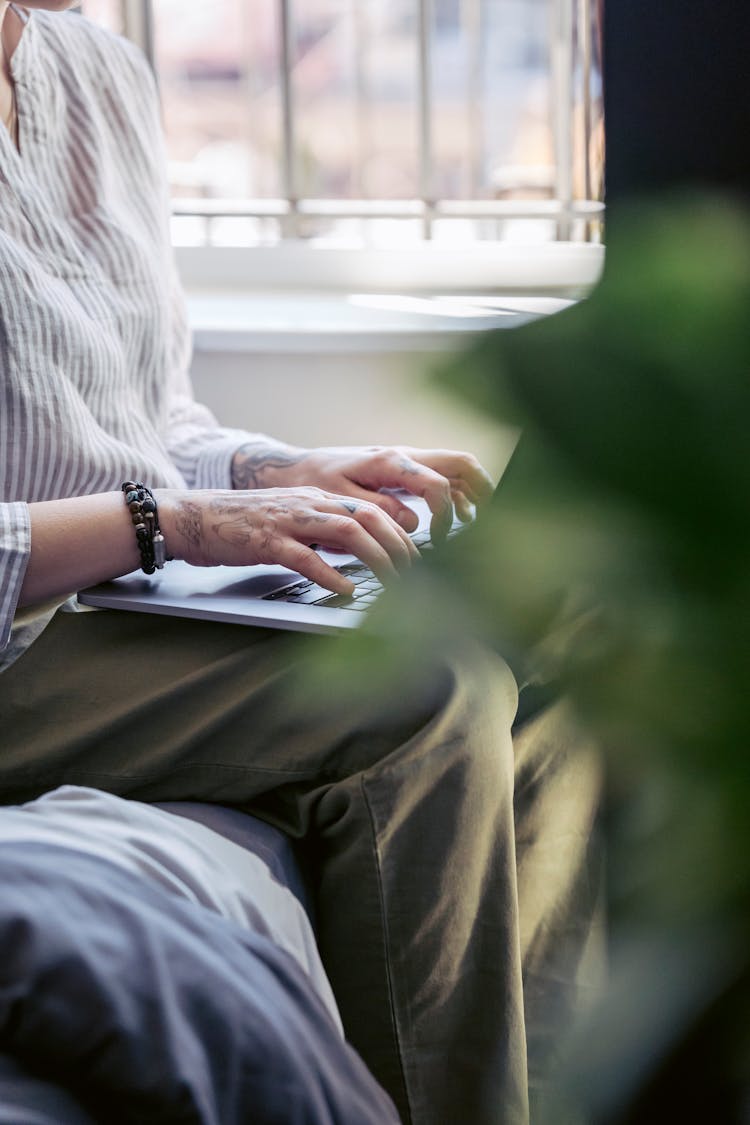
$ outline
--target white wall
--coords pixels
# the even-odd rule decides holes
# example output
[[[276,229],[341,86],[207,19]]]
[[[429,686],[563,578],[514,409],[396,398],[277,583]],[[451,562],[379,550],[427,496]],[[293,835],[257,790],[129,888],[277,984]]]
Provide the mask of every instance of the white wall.
[[[603,247],[554,243],[540,249],[493,246],[475,247],[467,281],[479,271],[509,272],[507,293],[444,297],[439,292],[413,291],[406,285],[419,265],[421,283],[432,268],[437,282],[451,264],[454,275],[467,256],[430,245],[411,260],[387,254],[368,258],[367,287],[343,287],[346,269],[362,268],[361,255],[286,247],[248,256],[229,247],[210,252],[182,250],[180,260],[195,344],[193,375],[197,396],[210,405],[224,424],[271,434],[297,444],[406,444],[467,449],[477,454],[493,475],[499,475],[507,461],[515,436],[467,408],[460,400],[441,395],[430,382],[430,372],[467,344],[475,333],[497,328],[513,330],[538,317],[560,312],[575,302],[568,290],[593,285],[602,268]],[[514,294],[511,279],[525,280],[526,290]],[[309,282],[307,290],[290,288],[295,276],[299,285]]]
[[[193,376],[197,397],[208,404],[225,424],[269,433],[296,444],[406,444],[463,448],[476,453],[493,475],[501,473],[513,444],[512,435],[469,409],[459,401],[442,395],[429,385],[429,373],[440,360],[440,353],[366,352],[316,351],[306,354],[275,349],[271,352],[213,350],[202,345],[197,337]]]

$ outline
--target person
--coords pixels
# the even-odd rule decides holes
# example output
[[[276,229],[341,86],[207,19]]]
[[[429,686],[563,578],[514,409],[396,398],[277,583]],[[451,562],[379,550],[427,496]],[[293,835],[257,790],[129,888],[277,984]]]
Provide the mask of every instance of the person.
[[[272,631],[112,611],[76,612],[71,592],[142,567],[151,572],[164,554],[195,565],[281,563],[341,594],[351,587],[314,549],[317,544],[354,552],[386,583],[414,561],[412,512],[390,490],[404,488],[430,504],[433,536],[443,535],[455,510],[464,520],[493,490],[489,474],[470,453],[397,447],[305,449],[221,425],[193,397],[189,380],[190,340],[169,241],[167,192],[157,96],[150,69],[136,48],[76,15],[52,15],[71,7],[71,0],[1,1],[0,156],[0,360],[3,406],[0,422],[0,722],[3,732],[0,796],[5,803],[28,801],[61,784],[87,786],[147,802],[199,799],[249,810],[304,842],[313,875],[319,947],[350,1041],[393,1099],[404,1121],[419,1125],[526,1122],[528,1103],[516,834],[526,815],[514,801],[512,725],[518,688],[505,661],[477,651],[420,671],[399,698],[353,699],[335,691],[317,709],[302,701],[300,663],[294,638]],[[585,849],[578,849],[554,903],[587,881]],[[538,898],[523,940],[527,948],[549,946]],[[543,787],[527,754],[528,794]]]

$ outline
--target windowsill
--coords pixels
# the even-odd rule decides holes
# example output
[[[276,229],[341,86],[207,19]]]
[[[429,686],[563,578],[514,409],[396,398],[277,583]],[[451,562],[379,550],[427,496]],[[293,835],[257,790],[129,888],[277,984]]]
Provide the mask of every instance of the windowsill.
[[[365,294],[343,295],[295,292],[267,294],[210,291],[188,293],[189,314],[196,352],[285,353],[373,353],[441,350],[466,341],[472,334],[489,329],[513,327],[572,305],[571,299],[546,297],[447,298]]]
[[[356,250],[291,242],[273,246],[193,248],[177,248],[178,266],[188,293],[190,318],[197,351],[269,353],[395,352],[430,351],[463,342],[469,334],[497,327],[515,327],[536,317],[559,311],[590,293],[604,267],[604,246],[593,243],[477,243],[459,247],[430,242],[402,251]]]
[[[499,327],[511,327],[564,308],[589,293],[603,272],[604,246],[590,243],[547,243],[543,244],[481,243],[458,247],[432,243],[397,251],[324,247],[291,242],[269,247],[176,248],[178,265],[189,299],[189,312],[197,352],[332,353],[428,351],[460,343],[473,333]]]

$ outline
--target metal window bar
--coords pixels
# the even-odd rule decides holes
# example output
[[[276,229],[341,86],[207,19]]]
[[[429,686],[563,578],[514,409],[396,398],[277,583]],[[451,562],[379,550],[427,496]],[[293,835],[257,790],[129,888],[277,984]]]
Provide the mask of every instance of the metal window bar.
[[[470,196],[478,197],[484,174],[484,120],[483,89],[484,85],[486,33],[485,24],[485,7],[484,0],[462,0],[462,24],[466,30],[468,65],[468,78],[466,92],[467,131],[470,139],[469,146],[470,157],[469,180],[468,184]]]
[[[423,234],[425,239],[432,238],[432,213],[435,201],[432,119],[432,39],[433,5],[432,0],[418,0],[418,107],[419,189],[422,206]]]
[[[553,103],[551,107],[555,166],[555,197],[562,205],[562,214],[557,226],[557,238],[564,241],[570,237],[570,226],[568,210],[573,198],[573,62],[574,0],[554,0],[551,55],[552,81],[551,87]]]
[[[279,79],[282,101],[283,164],[282,173],[282,180],[287,207],[282,224],[282,232],[285,237],[292,238],[298,234],[298,202],[299,194],[297,174],[295,120],[295,108],[293,82],[294,55],[293,0],[279,0],[278,11],[281,49],[279,53]]]
[[[156,74],[153,8],[152,0],[120,0],[121,18],[123,33],[142,49]]]
[[[583,104],[583,135],[585,148],[584,155],[584,196],[590,199],[592,192],[591,157],[590,148],[592,129],[592,100],[591,96],[592,60],[592,0],[579,0],[579,19],[583,90],[582,94]]]
[[[437,200],[430,203],[417,199],[396,200],[354,199],[322,199],[300,198],[293,203],[289,200],[273,198],[248,199],[244,197],[215,199],[181,197],[172,201],[173,213],[186,216],[197,215],[209,218],[250,217],[285,221],[294,212],[299,218],[322,219],[416,219],[433,222],[439,219],[462,219],[506,221],[512,219],[543,219],[560,221],[595,221],[603,216],[604,204],[594,200],[574,200],[564,203],[558,200]]]
[[[592,118],[591,91],[591,0],[550,0],[552,25],[550,58],[552,99],[550,108],[555,164],[555,198],[551,200],[453,200],[436,198],[433,129],[432,53],[434,0],[417,0],[419,198],[407,200],[335,199],[309,199],[300,197],[296,155],[296,117],[294,83],[294,0],[277,0],[280,35],[279,74],[282,108],[282,165],[283,198],[206,200],[181,198],[172,202],[174,215],[205,218],[208,227],[213,219],[231,217],[277,220],[285,237],[298,237],[301,217],[312,219],[420,219],[425,239],[431,238],[437,218],[491,219],[500,222],[512,219],[547,219],[555,221],[559,241],[570,238],[575,220],[583,221],[586,230],[603,217],[604,203],[590,198],[592,181],[588,141]],[[462,0],[471,61],[467,109],[473,129],[471,184],[475,193],[482,178],[482,77],[484,58],[486,0]],[[584,155],[585,200],[573,199],[573,130],[576,5],[581,55],[585,136]],[[143,49],[155,69],[153,0],[120,0],[124,33]],[[365,73],[364,24],[357,0],[352,0],[355,14],[355,78],[359,121],[366,122],[368,85]]]
[[[353,186],[356,194],[361,198],[366,195],[364,169],[370,152],[371,124],[370,110],[372,102],[370,94],[367,45],[369,38],[369,8],[360,0],[350,0],[349,8],[353,31],[354,75],[356,127],[356,157]]]

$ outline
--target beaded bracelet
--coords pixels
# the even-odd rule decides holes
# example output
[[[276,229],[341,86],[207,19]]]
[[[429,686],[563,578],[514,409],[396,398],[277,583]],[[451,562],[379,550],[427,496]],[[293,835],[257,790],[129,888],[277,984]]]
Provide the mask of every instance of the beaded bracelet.
[[[156,569],[162,569],[167,558],[165,541],[159,527],[157,505],[151,490],[140,482],[126,481],[121,486],[135,529],[136,538],[141,558],[141,569],[147,574],[153,574]]]

